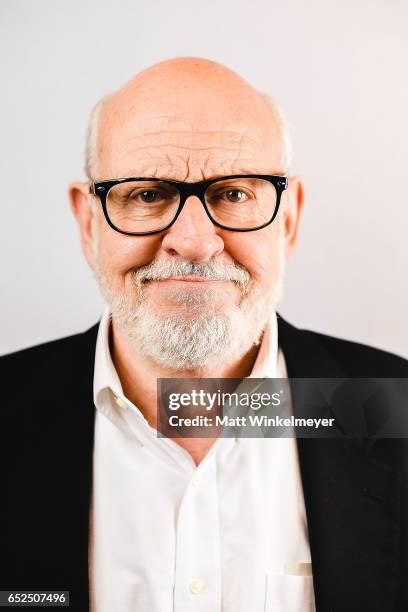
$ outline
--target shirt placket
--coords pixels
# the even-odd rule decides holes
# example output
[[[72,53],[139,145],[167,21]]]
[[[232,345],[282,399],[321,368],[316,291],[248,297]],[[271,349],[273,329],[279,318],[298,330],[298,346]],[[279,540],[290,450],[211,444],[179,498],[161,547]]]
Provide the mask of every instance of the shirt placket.
[[[215,453],[211,453],[196,469],[182,499],[177,519],[174,596],[174,612],[202,612],[210,610],[214,612],[221,612],[222,607],[221,598],[221,570],[220,547],[219,510]]]

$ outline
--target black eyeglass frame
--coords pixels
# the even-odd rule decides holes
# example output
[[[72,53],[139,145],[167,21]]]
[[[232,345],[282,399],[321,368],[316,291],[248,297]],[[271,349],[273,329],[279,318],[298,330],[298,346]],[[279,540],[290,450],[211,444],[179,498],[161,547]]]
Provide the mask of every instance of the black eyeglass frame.
[[[154,177],[134,177],[118,179],[113,179],[96,182],[92,181],[90,188],[90,193],[100,198],[105,218],[110,227],[114,230],[122,234],[134,236],[138,236],[149,235],[159,233],[168,229],[174,224],[181,212],[188,197],[195,196],[199,198],[205,210],[207,215],[214,225],[228,231],[247,232],[260,230],[269,225],[274,221],[278,212],[281,200],[281,195],[288,185],[288,177],[277,175],[239,174],[219,177],[197,182],[186,182]],[[114,225],[109,216],[107,209],[107,197],[110,189],[119,184],[136,181],[162,182],[176,187],[180,195],[180,199],[176,213],[172,221],[164,227],[160,229],[143,232],[128,232],[120,229]],[[273,184],[276,190],[277,198],[274,212],[270,220],[258,227],[254,228],[233,228],[225,226],[213,219],[205,201],[205,193],[209,186],[217,182],[238,178],[246,178],[263,179]]]

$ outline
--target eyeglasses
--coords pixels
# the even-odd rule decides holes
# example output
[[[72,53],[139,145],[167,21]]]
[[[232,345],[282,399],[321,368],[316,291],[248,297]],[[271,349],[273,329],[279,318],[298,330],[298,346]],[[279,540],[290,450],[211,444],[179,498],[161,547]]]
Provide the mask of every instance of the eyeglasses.
[[[282,194],[288,184],[288,177],[273,175],[233,175],[192,183],[152,178],[129,178],[92,182],[90,192],[99,197],[102,205],[105,218],[111,228],[123,234],[137,236],[157,233],[168,229],[176,220],[180,214],[188,197],[195,196],[199,198],[210,220],[217,226],[227,230],[241,232],[255,231],[270,225],[274,220],[278,212]]]

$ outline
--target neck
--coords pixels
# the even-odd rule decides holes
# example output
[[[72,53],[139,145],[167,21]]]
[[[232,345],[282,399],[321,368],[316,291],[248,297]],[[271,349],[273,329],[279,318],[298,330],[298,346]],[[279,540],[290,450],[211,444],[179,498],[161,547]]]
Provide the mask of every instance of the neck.
[[[117,326],[113,319],[111,330],[111,340],[110,344],[111,356],[123,388],[126,397],[137,406],[151,426],[156,428],[157,422],[157,378],[243,378],[249,376],[253,368],[260,345],[251,347],[249,351],[241,356],[235,361],[217,366],[213,368],[183,371],[164,368],[140,354],[123,331]]]

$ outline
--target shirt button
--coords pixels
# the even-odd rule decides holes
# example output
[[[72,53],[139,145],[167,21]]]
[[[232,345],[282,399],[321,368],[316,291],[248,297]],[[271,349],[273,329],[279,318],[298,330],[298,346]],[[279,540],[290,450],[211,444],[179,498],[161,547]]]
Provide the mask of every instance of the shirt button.
[[[193,479],[191,483],[191,484],[193,487],[197,487],[199,484],[199,483],[198,479]]]
[[[191,582],[189,586],[189,589],[192,594],[200,594],[202,593],[204,588],[204,584],[202,580],[196,579]]]
[[[127,410],[127,405],[123,399],[117,396],[115,396],[115,400],[118,406],[123,409],[126,410]]]

